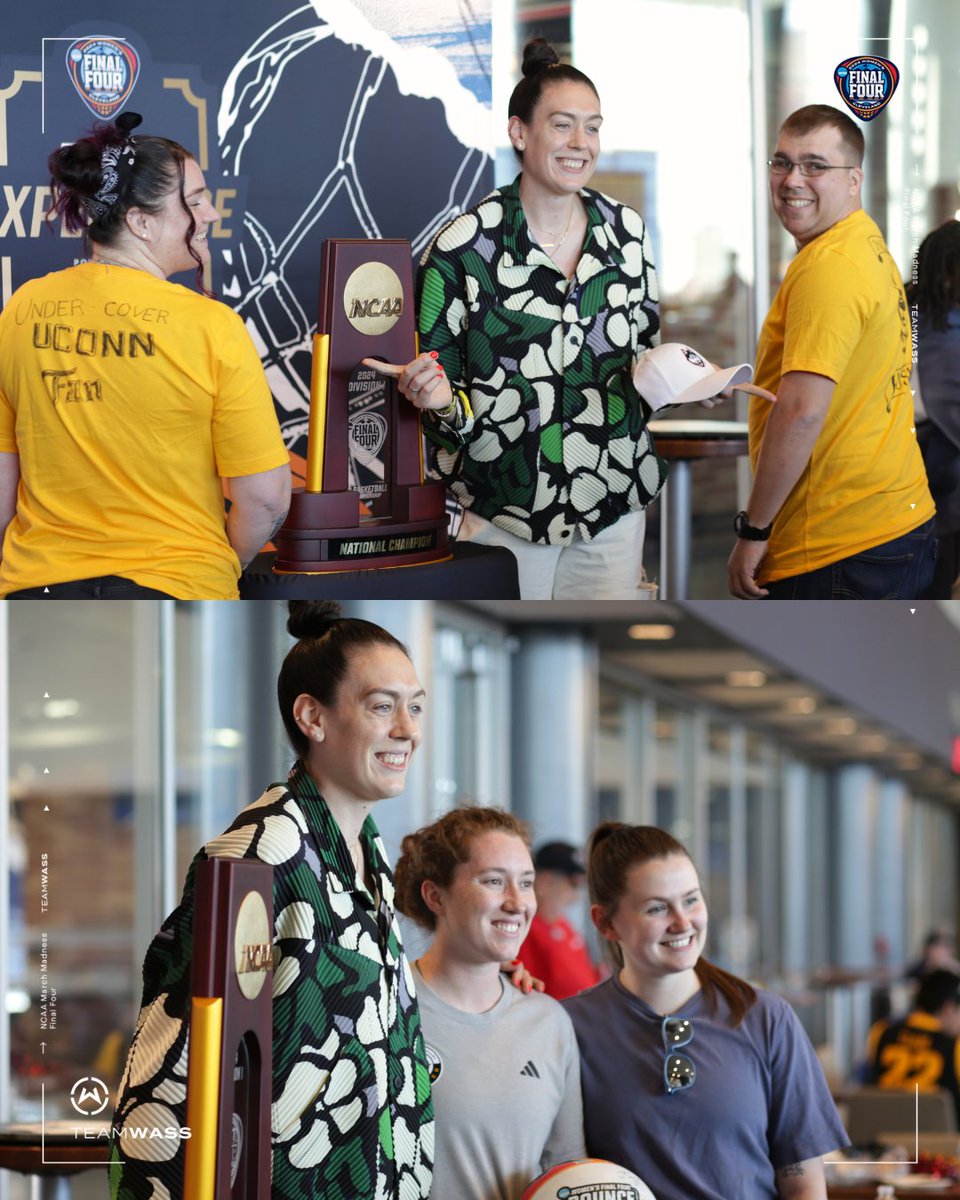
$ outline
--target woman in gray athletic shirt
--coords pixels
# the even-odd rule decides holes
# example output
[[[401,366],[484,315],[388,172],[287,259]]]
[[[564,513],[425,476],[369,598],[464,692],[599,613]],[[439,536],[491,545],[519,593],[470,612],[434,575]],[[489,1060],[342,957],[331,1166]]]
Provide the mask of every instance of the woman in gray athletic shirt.
[[[612,978],[563,1003],[574,1022],[580,1049],[588,1153],[618,1162],[642,1177],[658,1200],[827,1200],[821,1156],[848,1143],[814,1051],[792,1008],[781,998],[758,989],[711,964],[702,956],[707,930],[707,910],[696,870],[683,845],[662,829],[609,822],[598,827],[591,839],[587,864],[593,922],[614,953],[617,970]]]
[[[577,1046],[571,1022],[557,1002],[539,993],[526,994],[506,982],[500,963],[516,959],[536,908],[528,826],[510,814],[490,807],[459,808],[404,839],[396,871],[396,908],[433,933],[433,942],[414,968],[435,1107],[436,1129],[433,1195],[460,1200],[518,1200],[527,1184],[549,1166],[585,1155]]]

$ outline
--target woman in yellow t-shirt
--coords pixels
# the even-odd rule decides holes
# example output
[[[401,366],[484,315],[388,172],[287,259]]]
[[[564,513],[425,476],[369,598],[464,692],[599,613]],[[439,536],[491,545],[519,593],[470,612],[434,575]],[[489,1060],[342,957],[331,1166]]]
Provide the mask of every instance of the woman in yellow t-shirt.
[[[220,217],[208,198],[200,166],[182,146],[163,137],[131,135],[142,119],[129,112],[49,156],[53,197],[52,213],[70,233],[83,232],[91,256],[64,270],[28,282],[15,292],[0,316],[0,596],[70,598],[236,598],[239,572],[273,534],[287,511],[290,486],[289,462],[258,353],[239,316],[204,289],[201,274],[209,261],[208,228]],[[170,275],[194,269],[202,294],[169,281]],[[222,481],[227,481],[233,505],[225,516]]]

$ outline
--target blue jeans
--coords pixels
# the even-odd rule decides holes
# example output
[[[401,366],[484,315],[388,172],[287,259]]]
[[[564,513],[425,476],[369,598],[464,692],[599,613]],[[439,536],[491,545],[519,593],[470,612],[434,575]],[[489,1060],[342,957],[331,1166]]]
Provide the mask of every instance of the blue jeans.
[[[119,600],[146,598],[173,598],[166,593],[139,585],[130,580],[117,576],[107,576],[78,580],[19,590],[8,594],[8,599],[26,599],[30,598],[53,599],[74,599]]]
[[[768,590],[770,599],[784,600],[903,599],[921,599],[932,584],[935,564],[934,518],[909,533],[813,571],[761,585]]]

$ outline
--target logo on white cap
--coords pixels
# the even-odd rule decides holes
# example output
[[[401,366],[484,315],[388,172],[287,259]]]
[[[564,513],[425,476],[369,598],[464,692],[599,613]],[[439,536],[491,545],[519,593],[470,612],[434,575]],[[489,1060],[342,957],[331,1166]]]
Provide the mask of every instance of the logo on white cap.
[[[703,401],[716,396],[729,387],[739,387],[770,400],[776,399],[773,395],[748,383],[753,374],[752,365],[745,363],[727,368],[717,368],[691,347],[680,343],[666,343],[639,354],[632,379],[637,390],[653,411],[674,405]]]

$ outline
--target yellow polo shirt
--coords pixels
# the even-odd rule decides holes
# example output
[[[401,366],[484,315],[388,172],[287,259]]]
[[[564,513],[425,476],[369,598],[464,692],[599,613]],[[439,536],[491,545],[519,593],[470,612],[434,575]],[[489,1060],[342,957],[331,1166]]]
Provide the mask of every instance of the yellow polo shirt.
[[[841,220],[798,252],[788,269],[763,326],[758,345],[755,383],[778,393],[783,375],[796,370],[823,375],[837,383],[828,414],[807,466],[776,517],[760,582],[771,582],[815,570],[906,534],[930,518],[935,511],[914,429],[913,404],[909,387],[912,353],[909,313],[897,267],[875,222],[861,209]],[[749,424],[751,462],[755,469],[771,407],[767,401],[751,400]]]

